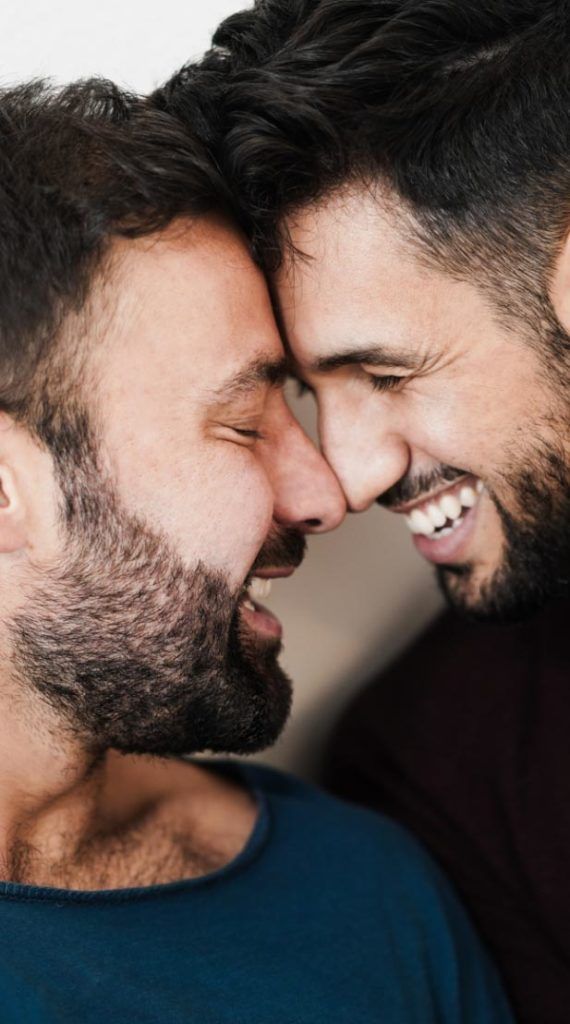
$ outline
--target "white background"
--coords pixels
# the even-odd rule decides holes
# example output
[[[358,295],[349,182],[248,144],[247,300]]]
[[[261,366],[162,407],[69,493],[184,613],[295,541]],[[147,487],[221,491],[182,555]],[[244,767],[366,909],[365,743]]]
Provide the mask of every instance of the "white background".
[[[273,596],[268,601],[284,621],[286,633],[285,662],[297,685],[294,717],[277,747],[262,758],[310,775],[315,769],[323,740],[343,703],[370,673],[388,662],[441,606],[430,569],[415,555],[405,523],[376,507],[363,516],[350,517],[337,534],[312,540],[307,561],[292,580],[275,583]],[[220,19],[244,5],[226,0],[211,0],[207,3],[93,0],[89,5],[81,0],[20,0],[2,0],[0,11],[0,83],[7,84],[34,76],[50,76],[61,82],[98,73],[138,91],[148,91],[207,46],[210,34]],[[308,398],[299,413],[307,421],[312,417]]]
[[[151,3],[146,0],[50,0],[2,0],[0,7],[0,79],[3,84],[31,76],[47,75],[61,81],[100,74],[138,91],[148,91],[188,60],[201,53],[207,46],[211,33],[222,18],[245,5],[227,0],[210,0],[203,2],[160,0]]]

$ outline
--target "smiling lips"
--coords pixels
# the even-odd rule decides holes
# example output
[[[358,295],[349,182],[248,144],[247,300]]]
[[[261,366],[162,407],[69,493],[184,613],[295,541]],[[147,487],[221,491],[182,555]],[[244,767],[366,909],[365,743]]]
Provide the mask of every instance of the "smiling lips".
[[[409,528],[413,534],[436,540],[446,537],[459,527],[468,511],[476,506],[484,488],[482,481],[470,476],[468,482],[464,479],[436,495],[429,497],[409,511],[402,510]]]
[[[241,606],[242,614],[251,627],[258,633],[276,639],[282,636],[282,625],[273,612],[259,604],[258,601],[267,598],[271,592],[273,579],[291,576],[295,567],[283,567],[273,569],[263,570],[253,577],[242,593]]]
[[[473,476],[469,476],[419,503],[412,508],[396,510],[403,514],[411,531],[415,535],[421,550],[430,557],[424,546],[428,542],[435,543],[451,535],[462,527],[469,512],[476,509],[484,489],[483,481]],[[272,587],[272,579],[289,576],[295,571],[293,566],[261,571],[253,577],[242,592],[241,607],[246,618],[256,630],[276,636],[281,634],[281,625],[272,612],[257,603],[269,597]]]

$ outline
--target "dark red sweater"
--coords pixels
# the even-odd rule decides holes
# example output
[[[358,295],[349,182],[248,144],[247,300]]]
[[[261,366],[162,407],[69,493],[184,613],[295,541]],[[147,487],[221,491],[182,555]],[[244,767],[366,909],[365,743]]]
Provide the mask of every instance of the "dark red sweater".
[[[471,625],[447,613],[388,672],[371,682],[355,699],[339,725],[328,752],[324,774],[325,784],[337,794],[386,812],[406,824],[434,854],[453,881],[500,970],[517,1015],[522,1024],[569,1024],[570,1008],[570,602],[554,604],[529,623],[519,626]]]

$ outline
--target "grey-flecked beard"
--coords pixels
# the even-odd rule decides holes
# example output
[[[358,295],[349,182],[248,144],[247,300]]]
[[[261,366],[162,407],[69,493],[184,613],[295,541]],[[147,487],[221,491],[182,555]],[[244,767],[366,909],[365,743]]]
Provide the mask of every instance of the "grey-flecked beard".
[[[92,444],[85,443],[59,467],[66,546],[58,565],[34,571],[25,608],[10,623],[14,665],[21,688],[31,688],[51,706],[67,731],[96,751],[115,748],[124,752],[176,755],[206,750],[239,753],[255,752],[274,742],[289,717],[292,684],[278,664],[279,642],[261,641],[243,625],[238,609],[239,594],[232,593],[224,577],[201,563],[189,570],[166,539],[123,509],[112,485],[101,473]],[[296,536],[281,541],[294,547],[299,561],[304,539]],[[272,539],[272,558],[278,553],[280,540]]]

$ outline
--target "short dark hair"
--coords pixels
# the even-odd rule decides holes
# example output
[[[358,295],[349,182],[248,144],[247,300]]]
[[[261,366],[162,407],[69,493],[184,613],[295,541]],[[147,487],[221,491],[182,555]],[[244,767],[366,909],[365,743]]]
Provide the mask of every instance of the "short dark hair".
[[[58,89],[40,80],[0,92],[0,408],[19,419],[59,456],[69,455],[74,442],[64,410],[67,391],[65,360],[50,374],[65,318],[84,309],[96,276],[102,272],[114,236],[139,237],[163,229],[177,216],[197,217],[214,210],[223,211],[227,204],[227,189],[203,145],[168,114],[152,108],[145,100],[122,91],[106,80],[92,79]]]
[[[570,223],[570,18],[567,0],[360,0],[257,0],[253,8],[226,19],[216,31],[213,48],[199,67],[185,67],[162,91],[173,111],[187,119],[197,91],[210,91],[210,107],[201,120],[210,124],[205,133],[234,189],[259,262],[269,270],[277,267],[288,244],[283,218],[346,184],[381,181],[403,201],[408,210],[411,231],[427,257],[457,276],[478,276],[502,314],[551,325],[552,313],[545,297],[552,261]],[[568,352],[564,340],[558,337],[559,351]]]

